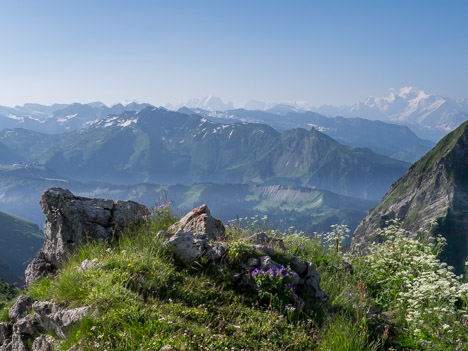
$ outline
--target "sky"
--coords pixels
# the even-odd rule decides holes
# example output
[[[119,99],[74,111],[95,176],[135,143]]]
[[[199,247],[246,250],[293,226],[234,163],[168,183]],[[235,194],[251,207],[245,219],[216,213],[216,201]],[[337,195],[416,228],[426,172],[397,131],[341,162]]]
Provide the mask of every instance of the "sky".
[[[0,0],[0,105],[11,106],[32,102],[45,104],[101,101],[107,104],[128,100],[151,103],[158,106],[210,95],[215,95],[240,107],[251,99],[269,102],[307,101],[314,106],[350,104],[364,99],[368,96],[384,96],[392,88],[414,86],[427,92],[455,98],[468,98],[468,0],[358,1],[202,0],[134,0],[130,1],[110,0]]]

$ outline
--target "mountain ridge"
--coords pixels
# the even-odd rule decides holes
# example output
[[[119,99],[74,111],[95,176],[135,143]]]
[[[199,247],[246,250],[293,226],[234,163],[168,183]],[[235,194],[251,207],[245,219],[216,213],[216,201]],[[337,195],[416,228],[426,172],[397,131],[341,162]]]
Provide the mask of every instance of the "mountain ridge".
[[[168,184],[203,181],[222,183],[256,183],[296,185],[314,187],[351,196],[376,199],[383,195],[388,186],[409,167],[407,163],[376,154],[368,149],[362,149],[341,145],[321,132],[301,129],[280,133],[269,126],[261,124],[239,123],[230,125],[215,123],[196,115],[190,115],[149,107],[138,112],[125,112],[118,116],[107,117],[84,129],[52,137],[52,142],[44,135],[16,130],[15,134],[10,131],[2,131],[0,139],[7,147],[14,145],[17,151],[30,162],[37,162],[63,175],[82,181],[100,180],[115,183],[129,183],[148,182]],[[33,138],[25,150],[17,140],[27,140]],[[288,162],[287,157],[293,157],[295,162]],[[324,145],[335,151],[331,154]],[[314,151],[314,157],[305,154]],[[358,175],[358,169],[367,171]],[[345,171],[342,176],[336,169]],[[317,154],[319,146],[321,154]]]
[[[434,146],[433,142],[419,138],[411,129],[406,126],[379,121],[372,121],[367,119],[354,117],[347,118],[343,117],[327,117],[311,111],[294,112],[290,111],[283,115],[276,114],[265,111],[253,111],[242,109],[223,111],[208,111],[197,109],[182,108],[178,111],[189,115],[194,113],[219,123],[226,123],[230,124],[240,122],[261,123],[270,125],[278,131],[283,132],[290,129],[299,128],[309,129],[314,127],[344,145],[359,147],[367,147],[380,154],[409,162],[415,162]]]
[[[468,212],[468,181],[466,176],[468,172],[468,120],[440,141],[433,150],[429,152],[419,161],[412,166],[404,176],[394,183],[382,200],[359,225],[355,232],[352,245],[355,250],[359,250],[377,238],[372,233],[378,228],[384,225],[386,220],[398,219],[404,228],[415,233],[422,230],[430,230],[431,235],[442,234],[447,240],[448,246],[443,256],[459,272],[463,271],[465,260],[468,255],[466,232],[468,228],[467,216]]]

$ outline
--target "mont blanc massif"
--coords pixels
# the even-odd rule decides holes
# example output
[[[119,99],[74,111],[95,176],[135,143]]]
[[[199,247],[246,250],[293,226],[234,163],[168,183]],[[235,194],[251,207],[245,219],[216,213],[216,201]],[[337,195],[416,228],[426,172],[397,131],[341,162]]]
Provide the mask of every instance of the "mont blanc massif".
[[[248,286],[267,270],[292,269],[298,279],[285,284],[297,284],[298,290],[289,295],[292,311],[302,310],[307,295],[330,306],[341,303],[346,315],[345,293],[335,295],[329,283],[334,274],[352,275],[354,263],[345,257],[335,262],[325,254],[312,263],[301,254],[306,238],[322,237],[337,255],[342,251],[340,239],[345,239],[343,250],[350,255],[369,255],[390,240],[408,240],[406,247],[418,247],[419,243],[444,242],[436,258],[454,268],[454,274],[464,274],[468,250],[468,99],[455,100],[406,86],[383,97],[371,97],[354,105],[313,107],[303,103],[269,104],[252,100],[242,109],[213,96],[161,107],[145,103],[117,104],[109,107],[101,102],[45,105],[33,104],[0,108],[0,275],[6,290],[31,284],[47,273],[58,274],[66,253],[74,252],[86,233],[102,239],[109,240],[111,228],[119,228],[131,218],[153,216],[146,208],[153,209],[158,216],[163,216],[165,207],[182,220],[158,235],[179,263],[196,262],[222,272],[225,280],[238,279],[245,268],[252,271],[248,279],[235,281]],[[35,283],[28,298],[22,296],[9,311],[9,322],[0,323],[0,350],[30,349],[33,341],[37,350],[47,350],[55,338],[65,338],[68,319],[80,320],[93,308],[85,297],[77,297],[69,310],[40,301],[39,284]],[[382,348],[388,338],[397,349],[404,349],[406,343],[397,337],[400,319],[395,303],[404,304],[408,315],[427,305],[412,306],[408,297],[389,286],[380,292],[378,303],[354,310],[359,324],[366,313],[366,322],[360,327],[374,330]],[[101,256],[84,262],[74,272],[95,272],[96,268],[118,272],[121,266],[129,270],[141,263],[130,261],[126,248],[122,251],[123,263]],[[122,286],[137,292],[142,303],[157,296],[182,296],[161,288],[151,288],[146,275],[140,272]],[[351,294],[358,295],[356,305],[365,303],[371,290],[377,291],[384,282],[375,270],[375,281],[360,279]],[[227,239],[229,224],[240,230],[259,228],[249,245]],[[435,340],[428,330],[410,324],[419,317],[415,314],[406,320],[406,332],[425,342]],[[53,278],[47,289],[65,294],[66,286],[54,287]],[[194,219],[204,223],[204,236],[188,236],[202,227]],[[100,289],[87,291],[104,304],[112,302],[99,299]],[[180,242],[197,244],[184,254]],[[229,257],[230,267],[219,268],[224,256]],[[256,285],[264,298],[272,293],[263,291],[264,285]],[[382,272],[392,268],[390,258],[382,267]],[[283,248],[295,254],[293,258],[279,252]],[[189,276],[180,276],[170,284],[178,284]],[[402,289],[411,282],[402,280],[396,284]],[[35,319],[20,310],[34,310]],[[216,318],[216,329],[224,331],[222,323]],[[270,307],[283,302],[270,298]],[[285,233],[282,238],[269,237],[277,232]],[[453,325],[443,319],[435,324]],[[166,270],[157,268],[164,280]],[[78,235],[75,228],[88,228]],[[34,335],[29,344],[25,335]],[[367,264],[375,267],[377,260]],[[64,269],[63,274],[74,275]]]

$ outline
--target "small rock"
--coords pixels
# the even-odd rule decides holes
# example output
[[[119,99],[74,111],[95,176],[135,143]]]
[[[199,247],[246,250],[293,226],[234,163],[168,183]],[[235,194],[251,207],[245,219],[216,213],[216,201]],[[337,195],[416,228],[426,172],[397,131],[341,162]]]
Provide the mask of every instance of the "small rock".
[[[247,265],[251,268],[256,267],[260,264],[259,259],[255,257],[252,257],[247,260]]]
[[[257,244],[252,246],[252,249],[267,256],[274,256],[275,252],[274,249],[265,245],[264,245]]]
[[[30,310],[31,310],[33,302],[34,302],[32,298],[28,296],[19,296],[9,311],[9,317],[12,322],[15,322],[27,315]]]
[[[301,259],[296,257],[292,257],[290,263],[291,268],[301,276],[305,273],[308,267],[307,262]]]
[[[255,257],[250,257],[244,262],[243,262],[240,264],[242,268],[250,272],[253,269],[259,266],[259,259]]]
[[[208,237],[203,234],[199,234],[187,231],[180,230],[166,241],[162,245],[175,254],[176,257],[182,262],[186,264],[195,262],[202,256],[206,248],[208,241]]]
[[[163,230],[160,230],[157,234],[157,238],[160,239],[165,239],[163,240],[169,239],[172,235],[172,234]]]
[[[27,266],[25,273],[26,280],[26,284],[29,285],[33,282],[43,277],[54,274],[58,268],[56,266],[46,260],[43,250],[39,250],[36,255],[32,262]]]
[[[17,321],[13,326],[13,332],[18,334],[22,334],[33,335],[40,332],[41,331],[41,327],[40,325],[35,318],[35,316],[29,315],[27,315],[27,316]]]
[[[323,301],[328,300],[328,296],[320,287],[320,274],[316,270],[314,264],[309,262],[308,264],[306,276],[305,275],[303,279],[305,290],[304,292],[305,296],[309,296],[316,300]]]
[[[281,239],[272,238],[267,235],[263,232],[261,232],[252,235],[246,238],[249,241],[255,244],[271,246],[271,247],[280,249],[285,250],[285,248],[283,240]]]
[[[26,336],[21,334],[18,334],[14,333],[10,342],[6,343],[0,347],[0,351],[29,351],[29,349]]]
[[[213,243],[207,243],[206,246],[206,250],[204,254],[204,255],[210,262],[214,262],[220,260],[226,253],[229,249],[229,245],[225,243],[222,243],[217,242]]]
[[[92,259],[94,260],[86,259],[84,260],[79,267],[77,267],[79,271],[83,273],[89,270],[95,269],[101,266],[101,262],[100,264],[97,258]]]
[[[43,329],[50,331],[54,331],[59,337],[64,338],[66,330],[72,325],[80,321],[92,311],[89,307],[81,307],[68,310],[58,306],[54,303],[49,301],[44,301],[40,302],[35,302],[32,307],[36,315],[37,320]]]
[[[8,324],[4,322],[0,322],[0,345],[3,345],[4,342],[10,338],[11,334],[11,329]]]
[[[190,231],[196,233],[203,234],[207,235],[210,240],[218,239],[224,237],[225,233],[225,227],[221,221],[212,217],[207,205],[203,205],[197,208],[196,208],[189,212],[178,222],[172,225],[169,229],[169,231],[174,232],[181,230],[186,231]]]
[[[260,268],[262,270],[268,271],[271,267],[273,270],[282,268],[281,267],[281,265],[274,261],[271,257],[267,256],[263,256],[259,258]]]
[[[42,334],[34,340],[32,347],[32,351],[53,351],[54,339],[52,336],[46,334]]]

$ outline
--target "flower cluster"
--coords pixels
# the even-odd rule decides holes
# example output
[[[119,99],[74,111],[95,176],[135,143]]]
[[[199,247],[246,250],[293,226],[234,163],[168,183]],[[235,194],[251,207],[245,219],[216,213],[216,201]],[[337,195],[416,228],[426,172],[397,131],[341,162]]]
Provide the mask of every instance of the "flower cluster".
[[[265,270],[254,269],[251,273],[251,275],[255,281],[258,288],[260,298],[265,299],[269,299],[273,304],[286,305],[289,301],[293,292],[296,288],[295,284],[297,281],[298,274],[291,269],[290,265],[284,266],[282,264],[280,268],[271,268],[265,271]]]
[[[375,299],[383,308],[399,310],[404,318],[409,332],[416,339],[424,343],[438,342],[445,337],[453,341],[458,338],[453,337],[461,330],[462,321],[468,317],[466,300],[468,296],[468,284],[461,283],[461,277],[457,277],[453,272],[453,268],[442,262],[437,257],[437,253],[444,244],[444,239],[439,237],[435,242],[426,242],[410,238],[410,233],[400,228],[397,222],[378,233],[388,239],[383,243],[374,245],[371,250],[371,254],[365,257],[362,267],[365,272],[367,284],[372,288]],[[468,342],[466,336],[454,344],[449,342],[454,349],[464,341]]]
[[[323,246],[328,249],[333,249],[337,252],[349,241],[350,235],[350,230],[347,225],[340,225],[336,224],[331,226],[332,230],[333,231],[323,234],[322,238],[323,242]]]

